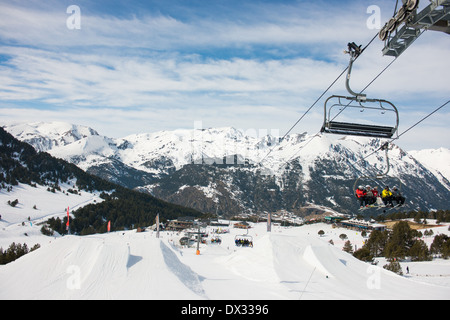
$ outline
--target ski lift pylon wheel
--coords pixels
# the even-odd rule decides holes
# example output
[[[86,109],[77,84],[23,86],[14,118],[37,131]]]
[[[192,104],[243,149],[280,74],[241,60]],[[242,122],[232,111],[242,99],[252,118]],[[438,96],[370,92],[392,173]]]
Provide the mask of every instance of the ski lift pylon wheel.
[[[387,28],[387,24],[385,24],[385,26],[380,30],[379,34],[379,38],[381,41],[385,41],[387,39],[388,33]]]
[[[406,19],[407,15],[407,9],[406,11],[405,7],[401,7],[397,13],[395,17],[397,21],[398,25],[399,24],[403,23]]]
[[[419,0],[408,0],[405,7],[408,12],[412,12],[413,11],[417,8],[419,4]]]
[[[387,31],[390,32],[394,31],[395,30],[397,26],[397,22],[396,18],[391,18],[388,22],[387,27]]]

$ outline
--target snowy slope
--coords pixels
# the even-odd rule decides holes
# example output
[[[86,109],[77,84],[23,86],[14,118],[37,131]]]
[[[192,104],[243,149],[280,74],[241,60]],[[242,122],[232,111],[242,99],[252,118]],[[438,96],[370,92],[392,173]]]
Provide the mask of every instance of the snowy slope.
[[[179,235],[163,231],[159,240],[152,231],[137,234],[135,230],[82,237],[68,236],[57,239],[37,250],[5,266],[0,266],[0,299],[175,299],[179,300],[208,299],[216,300],[223,299],[286,299],[290,300],[309,299],[450,299],[450,285],[429,284],[396,275],[381,268],[360,261],[342,251],[338,243],[333,246],[327,242],[332,238],[338,242],[338,235],[344,230],[337,230],[323,224],[292,228],[273,227],[273,233],[266,233],[266,224],[257,224],[249,232],[254,241],[254,248],[236,248],[233,243],[235,235],[242,232],[230,227],[230,233],[221,235],[223,241],[222,245],[201,245],[200,255],[195,255],[195,248],[175,248]],[[445,273],[448,278],[449,261],[439,261],[437,273]],[[364,240],[353,232],[345,230],[351,239],[359,244]],[[326,235],[322,237],[317,236],[318,228],[326,230]]]
[[[36,122],[34,123],[11,123],[4,126],[12,135],[22,141],[27,142],[35,147],[39,151],[48,151],[56,148],[57,149],[71,144],[80,140],[81,139],[93,136],[98,136],[98,133],[94,130],[85,126],[75,125],[63,122]]]
[[[429,149],[409,151],[408,153],[421,162],[427,169],[431,171],[441,180],[444,178],[448,181],[450,181],[450,150],[446,148],[440,148],[438,149]]]
[[[52,217],[58,217],[63,218],[66,214],[68,206],[70,212],[91,203],[99,203],[104,200],[99,197],[100,193],[92,193],[81,191],[76,195],[67,192],[68,188],[73,188],[73,183],[62,183],[60,186],[61,190],[54,193],[47,191],[47,187],[37,185],[35,188],[25,184],[20,184],[16,186],[8,193],[5,188],[0,190],[0,212],[1,216],[0,225],[0,247],[6,250],[12,242],[21,243],[26,243],[29,248],[38,243],[42,244],[47,242],[52,239],[42,235],[40,231],[41,227],[40,223],[46,221]],[[17,199],[20,202],[14,207],[9,206],[7,201],[13,201]]]

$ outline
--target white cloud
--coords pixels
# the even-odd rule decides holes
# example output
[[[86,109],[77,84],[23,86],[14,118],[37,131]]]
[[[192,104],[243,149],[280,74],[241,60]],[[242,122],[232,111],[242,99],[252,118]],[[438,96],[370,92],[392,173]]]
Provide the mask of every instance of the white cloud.
[[[333,4],[324,9],[323,2],[297,6],[280,4],[258,7],[249,3],[242,4],[253,10],[249,15],[236,12],[236,16],[204,17],[197,19],[179,19],[156,12],[118,18],[108,15],[95,15],[82,7],[81,30],[68,30],[65,23],[68,16],[63,5],[56,2],[41,10],[37,5],[31,6],[2,3],[0,15],[0,92],[2,96],[0,118],[54,120],[69,121],[89,125],[112,136],[123,136],[127,134],[185,127],[190,128],[195,120],[202,120],[205,126],[233,126],[239,128],[278,128],[282,132],[288,130],[292,125],[346,66],[349,57],[341,53],[350,40],[364,45],[375,33],[365,27],[367,17],[365,4],[349,7]],[[401,111],[413,111],[423,106],[424,100],[440,101],[450,92],[446,72],[449,68],[450,45],[442,39],[448,35],[427,32],[365,92],[372,97],[385,98],[399,104]],[[390,62],[391,58],[381,56],[382,43],[377,39],[355,64],[351,84],[355,91],[362,88]],[[295,131],[315,133],[321,127],[322,100]],[[338,93],[346,94],[343,77],[326,96]],[[410,102],[420,98],[421,102],[414,103],[414,109]],[[447,139],[441,138],[442,146],[448,144]],[[446,126],[439,121],[437,128]],[[235,56],[227,51],[240,52]]]

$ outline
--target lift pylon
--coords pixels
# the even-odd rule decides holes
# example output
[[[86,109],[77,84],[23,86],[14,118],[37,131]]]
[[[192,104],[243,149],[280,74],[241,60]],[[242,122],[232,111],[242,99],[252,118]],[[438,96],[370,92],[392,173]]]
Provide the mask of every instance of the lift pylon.
[[[396,57],[400,56],[424,31],[429,30],[438,31],[450,34],[450,0],[430,0],[430,4],[418,13],[417,8],[420,0],[403,0],[403,6],[399,9],[394,17],[389,20],[379,32],[379,38],[386,43],[382,51],[384,55]]]

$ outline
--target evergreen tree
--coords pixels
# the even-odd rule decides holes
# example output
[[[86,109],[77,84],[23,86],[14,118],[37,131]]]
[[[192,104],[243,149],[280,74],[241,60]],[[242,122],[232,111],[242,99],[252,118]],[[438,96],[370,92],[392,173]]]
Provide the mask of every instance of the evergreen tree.
[[[353,247],[350,241],[351,240],[347,240],[344,245],[343,250],[344,251],[348,253],[353,254]]]
[[[368,262],[372,262],[374,258],[374,257],[371,253],[368,247],[364,246],[363,247],[354,252],[353,256],[362,261]]]
[[[442,255],[442,258],[447,259],[450,257],[450,237],[444,234],[440,234],[440,235],[435,236],[433,242],[430,247],[430,251],[432,255],[433,254]]]
[[[399,275],[403,275],[403,273],[400,264],[397,260],[393,259],[395,260],[391,260],[389,264],[383,266],[384,269],[391,271],[398,274]]]
[[[408,254],[410,249],[414,243],[414,239],[416,232],[410,228],[408,222],[404,221],[398,221],[393,228],[392,233],[389,239],[385,249],[385,256],[392,259],[397,258],[404,259]]]
[[[431,256],[427,246],[423,240],[416,240],[412,246],[409,251],[409,257],[410,255],[412,261],[427,261],[431,260]]]
[[[375,230],[371,232],[369,239],[365,242],[364,247],[369,251],[371,256],[376,257],[382,256],[384,255],[384,251],[388,240],[388,231],[383,231]]]

